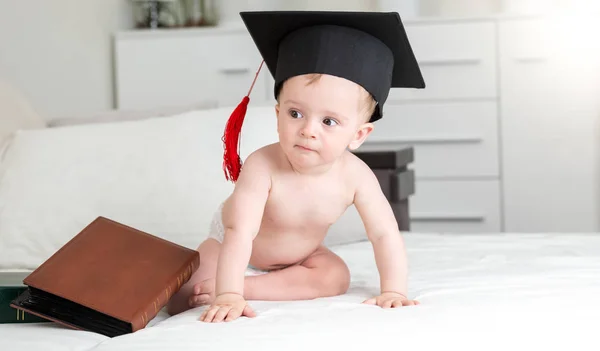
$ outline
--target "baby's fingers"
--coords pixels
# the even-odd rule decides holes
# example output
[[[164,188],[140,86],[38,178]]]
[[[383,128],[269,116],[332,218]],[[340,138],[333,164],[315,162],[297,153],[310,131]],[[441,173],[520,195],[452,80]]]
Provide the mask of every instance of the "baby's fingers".
[[[398,307],[402,307],[403,305],[407,305],[406,302],[408,301],[404,300],[405,301],[401,300],[394,300],[392,304],[393,309],[394,308]]]
[[[256,314],[252,308],[248,305],[245,305],[245,307],[239,308],[232,308],[225,319],[226,322],[235,320],[241,316],[244,316],[252,318],[256,316]]]
[[[238,308],[232,308],[227,315],[225,319],[226,322],[232,321],[240,317],[242,313],[243,310]]]
[[[418,305],[419,303],[418,301],[412,300],[394,300],[391,306],[393,308],[405,306],[409,306]]]
[[[216,314],[220,309],[220,307],[218,306],[212,306],[210,307],[204,311],[200,318],[201,321],[208,322],[212,322]]]
[[[242,315],[252,318],[256,316],[256,314],[254,310],[248,305],[246,305],[242,312]]]
[[[232,309],[231,306],[221,306],[221,307],[217,312],[215,315],[213,322],[221,322],[225,320],[225,319]]]
[[[383,308],[391,308],[395,300],[391,299],[387,299],[382,301],[381,301],[379,305]]]
[[[375,305],[377,303],[377,299],[375,298],[370,298],[372,299],[368,299],[364,301],[363,300],[363,304]]]
[[[208,313],[210,310],[210,308],[206,308],[203,312],[199,318],[200,321],[206,321]]]

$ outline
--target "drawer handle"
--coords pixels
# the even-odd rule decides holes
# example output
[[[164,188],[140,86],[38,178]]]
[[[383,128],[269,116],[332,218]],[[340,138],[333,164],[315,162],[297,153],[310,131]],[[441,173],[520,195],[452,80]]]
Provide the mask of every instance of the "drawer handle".
[[[445,66],[468,65],[476,65],[481,63],[482,59],[472,59],[466,58],[464,59],[449,59],[429,60],[425,60],[419,61],[419,65],[426,66]]]
[[[372,140],[364,144],[395,144],[399,143],[416,144],[430,144],[453,143],[464,143],[471,144],[476,143],[480,143],[484,140],[482,138],[473,136],[442,136],[438,137],[434,136],[429,136],[425,137],[408,137],[392,139],[386,139]]]
[[[230,67],[228,68],[221,68],[220,71],[221,73],[228,74],[245,74],[250,72],[250,69],[246,67]]]
[[[526,64],[545,63],[547,60],[548,59],[544,57],[540,57],[534,56],[529,57],[525,56],[527,57],[521,57],[515,58],[515,60],[517,63]]]
[[[411,221],[422,222],[428,221],[439,222],[482,222],[485,220],[485,216],[480,214],[470,214],[450,213],[446,214],[442,213],[437,214],[433,213],[432,214],[418,213],[410,216]]]

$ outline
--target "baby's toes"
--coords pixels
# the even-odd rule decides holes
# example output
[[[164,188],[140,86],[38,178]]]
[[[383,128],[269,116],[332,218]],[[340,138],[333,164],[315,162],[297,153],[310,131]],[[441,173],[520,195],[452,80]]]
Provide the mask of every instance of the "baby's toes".
[[[199,295],[193,295],[189,298],[188,303],[189,307],[193,308],[196,307],[200,306],[199,301]]]
[[[215,287],[215,280],[216,279],[212,278],[211,279],[207,279],[200,282],[194,285],[194,293],[195,295],[204,294],[213,294]]]
[[[190,297],[189,302],[189,306],[192,307],[196,307],[206,305],[211,303],[212,299],[210,295],[208,294],[202,294],[198,295],[194,295]]]
[[[213,297],[212,299],[212,294],[201,294],[197,296],[197,300],[202,304],[208,304],[212,303]]]

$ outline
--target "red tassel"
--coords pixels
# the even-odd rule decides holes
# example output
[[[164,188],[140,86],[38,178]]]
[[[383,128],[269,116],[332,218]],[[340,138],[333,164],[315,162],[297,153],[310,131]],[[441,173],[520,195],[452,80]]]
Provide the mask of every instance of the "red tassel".
[[[236,183],[241,170],[242,164],[239,154],[239,138],[245,116],[247,111],[247,107],[250,99],[249,97],[264,62],[262,61],[257,71],[254,79],[247,95],[242,100],[232,113],[226,125],[225,131],[222,140],[224,144],[224,152],[223,171],[224,169],[226,179]]]
[[[223,138],[224,146],[224,161],[223,166],[226,179],[235,182],[237,181],[242,165],[239,155],[239,137],[249,101],[249,97],[245,96],[241,102],[232,113],[227,123]]]

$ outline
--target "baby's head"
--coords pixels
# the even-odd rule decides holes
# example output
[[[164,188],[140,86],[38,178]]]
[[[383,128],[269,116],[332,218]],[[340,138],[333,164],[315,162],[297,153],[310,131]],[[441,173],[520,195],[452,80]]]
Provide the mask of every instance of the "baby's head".
[[[425,84],[398,13],[307,11],[260,11],[241,13],[242,19],[274,79],[280,141],[286,153],[307,164],[331,163],[348,149],[356,149],[362,144],[373,129],[372,123],[383,117],[383,107],[392,87],[424,88]],[[246,96],[227,123],[223,139],[225,146],[224,167],[231,170],[233,181],[237,178],[241,162],[235,149],[238,145],[238,139],[248,98]]]
[[[348,149],[354,150],[362,144],[373,129],[373,125],[370,121],[377,104],[373,96],[361,86],[347,79],[325,74],[306,74],[292,77],[281,84],[277,91],[277,103],[276,107],[278,130],[281,145],[287,156],[302,162],[305,166],[332,163]]]

